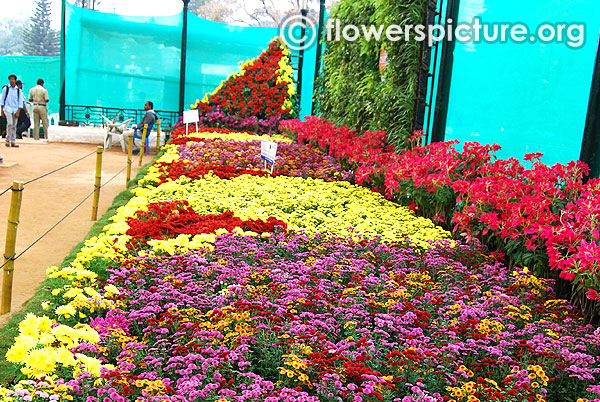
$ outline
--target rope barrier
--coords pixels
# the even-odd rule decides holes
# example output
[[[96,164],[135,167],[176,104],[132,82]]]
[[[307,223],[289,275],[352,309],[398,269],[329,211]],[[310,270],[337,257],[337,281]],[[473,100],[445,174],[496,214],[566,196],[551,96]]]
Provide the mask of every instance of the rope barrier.
[[[49,229],[31,244],[27,247],[14,258],[15,260],[19,258],[26,252],[42,239],[61,223],[69,216],[86,201],[94,194],[95,190],[90,193],[63,217]],[[5,265],[8,261],[0,266],[0,268]]]
[[[127,166],[126,166],[123,168],[118,172],[110,178],[110,179],[100,186],[100,188],[104,187],[105,186],[113,180],[127,169]]]
[[[12,189],[12,186],[8,186],[10,187],[7,187],[4,191],[0,192],[0,196],[4,195],[6,193]]]
[[[70,166],[94,154],[97,151],[95,151],[82,157],[59,168],[55,169],[40,176],[30,180],[24,183],[24,185],[29,184],[57,172]],[[11,185],[4,190],[0,192],[0,197],[12,189]]]
[[[55,169],[36,178],[30,180],[24,183],[24,185],[26,185],[59,171],[68,167],[86,158],[96,153],[96,151],[94,151],[82,157],[59,168]],[[0,193],[0,197],[2,194],[4,193]],[[6,189],[5,192],[7,191]]]
[[[43,234],[34,241],[21,252],[15,256],[14,254],[2,264],[0,266],[1,270],[8,262],[12,260],[16,260],[20,257],[40,241],[69,216],[74,212],[86,201],[95,193],[95,189],[91,192],[64,216],[56,223],[51,227]],[[103,184],[98,187],[101,188],[105,186],[125,171],[126,167],[118,172]]]

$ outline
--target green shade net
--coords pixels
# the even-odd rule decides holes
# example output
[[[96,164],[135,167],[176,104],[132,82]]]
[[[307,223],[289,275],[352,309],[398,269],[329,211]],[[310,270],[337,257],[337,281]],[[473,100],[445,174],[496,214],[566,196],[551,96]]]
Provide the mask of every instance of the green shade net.
[[[0,59],[0,81],[1,85],[8,85],[8,75],[15,74],[23,83],[23,90],[27,98],[30,88],[36,86],[38,78],[42,78],[45,82],[44,86],[48,91],[50,101],[47,105],[49,114],[55,113],[59,113],[60,87],[60,58],[56,57],[20,56],[2,56]]]
[[[67,4],[66,15],[66,105],[75,105],[141,109],[146,100],[153,100],[155,109],[177,111],[179,107],[179,85],[182,27],[182,14],[164,17],[135,17],[104,13],[80,8]],[[237,70],[240,62],[258,56],[278,34],[278,28],[243,27],[204,20],[188,11],[188,28],[185,108],[216,88],[230,73]],[[304,87],[308,95],[304,97],[305,112],[310,114],[315,48],[305,62]]]
[[[159,17],[135,17],[104,13],[77,7],[67,3],[65,20],[66,30],[65,59],[65,100],[67,105],[96,106],[112,108],[142,109],[146,100],[152,100],[156,110],[178,111],[182,29],[182,15]],[[204,20],[188,12],[188,29],[185,108],[214,90],[230,73],[238,70],[239,63],[258,56],[279,33],[277,28],[243,27]],[[14,72],[25,84],[25,91],[34,86],[38,78],[43,78],[49,93],[49,113],[58,113],[60,96],[60,57],[5,56],[0,58],[0,80]],[[305,51],[302,104],[301,117],[311,112],[316,45]],[[311,30],[308,35],[317,34]]]
[[[548,164],[565,163],[579,158],[588,105],[600,26],[600,3],[596,0],[575,0],[568,2],[557,0],[523,2],[519,0],[507,0],[498,2],[475,0],[461,0],[459,21],[470,21],[475,16],[481,17],[484,22],[510,21],[526,23],[533,31],[542,23],[573,22],[586,24],[586,43],[581,48],[573,49],[564,44],[548,43],[482,43],[456,44],[446,135],[446,139],[500,144],[503,148],[497,155],[503,159],[511,156],[522,158],[526,153],[541,152],[545,154],[542,161]]]

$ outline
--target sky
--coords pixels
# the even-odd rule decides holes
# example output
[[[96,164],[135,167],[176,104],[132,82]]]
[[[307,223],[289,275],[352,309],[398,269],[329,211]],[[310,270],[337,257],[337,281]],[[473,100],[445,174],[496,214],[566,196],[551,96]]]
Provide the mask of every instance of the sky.
[[[104,12],[113,12],[125,15],[152,15],[156,16],[173,15],[182,11],[182,0],[101,0],[98,10]],[[14,0],[0,0],[0,18],[5,15],[4,10],[10,7],[11,14],[20,18],[26,18],[32,15],[35,8],[35,0],[23,0],[19,3],[24,5],[17,7],[12,6]],[[61,0],[50,0],[52,7],[52,28],[56,29],[60,29],[60,24]]]
[[[97,11],[127,15],[152,16],[167,16],[177,14],[181,12],[183,5],[182,0],[100,0],[100,4],[96,7]],[[14,0],[0,0],[0,20],[7,15],[6,10],[10,10],[10,15],[15,18],[25,19],[31,17],[35,9],[36,0],[21,0],[18,7],[14,7]],[[60,20],[61,8],[61,0],[48,0],[52,6],[51,25],[53,29],[60,30],[61,24]],[[244,0],[247,7],[251,9],[253,7],[260,7],[261,2],[258,0]],[[333,0],[328,0],[326,4],[330,4]],[[285,0],[286,8],[290,6]],[[67,0],[69,2],[73,4],[74,0]]]
[[[154,16],[161,16],[174,15],[181,12],[183,5],[182,0],[101,0],[99,5],[96,9],[102,12],[115,13],[125,15]],[[19,18],[27,18],[32,15],[35,7],[35,0],[21,0],[18,7],[14,7],[14,0],[0,0],[0,19],[6,15],[5,10],[9,9],[12,16]],[[60,29],[61,0],[48,0],[52,5],[52,29]],[[246,5],[250,8],[252,6],[259,7],[261,2],[258,0],[245,0]],[[327,0],[327,4],[331,3],[331,0]],[[75,0],[66,0],[71,3]]]

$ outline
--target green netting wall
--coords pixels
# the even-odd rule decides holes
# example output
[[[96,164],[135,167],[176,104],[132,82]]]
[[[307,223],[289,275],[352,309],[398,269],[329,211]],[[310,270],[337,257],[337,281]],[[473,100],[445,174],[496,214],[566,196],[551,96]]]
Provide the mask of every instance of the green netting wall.
[[[103,13],[67,5],[66,16],[66,104],[141,109],[146,100],[152,100],[156,109],[177,111],[179,102],[179,82],[181,47],[182,15],[163,17],[134,17]],[[212,92],[231,72],[236,71],[240,62],[258,56],[278,34],[278,28],[242,27],[205,20],[188,12],[188,32],[185,106],[191,104],[208,92]],[[304,87],[309,96],[304,96],[305,114],[309,114],[314,72],[314,48],[306,60]]]
[[[27,97],[30,88],[36,85],[37,79],[42,78],[45,82],[44,87],[48,90],[50,102],[47,106],[50,114],[59,112],[60,88],[60,58],[56,57],[16,56],[2,56],[0,59],[0,82],[2,86],[8,84],[8,74],[15,74],[23,83],[23,89]]]
[[[479,0],[461,0],[459,21],[471,21],[476,15],[486,22],[524,22],[534,31],[541,23],[586,23],[586,43],[580,48],[570,48],[564,44],[550,43],[480,43],[456,44],[446,134],[446,138],[487,143],[499,143],[503,148],[498,154],[502,159],[511,156],[522,158],[526,153],[541,152],[545,154],[542,161],[548,164],[565,163],[579,158],[587,111],[600,26],[600,2],[596,0],[561,0],[533,1],[509,0],[483,3]]]

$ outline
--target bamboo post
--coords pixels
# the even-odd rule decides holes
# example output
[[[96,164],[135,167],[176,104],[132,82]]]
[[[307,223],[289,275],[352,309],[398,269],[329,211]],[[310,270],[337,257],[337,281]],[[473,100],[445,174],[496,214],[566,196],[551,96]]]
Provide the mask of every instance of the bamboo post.
[[[161,121],[159,118],[157,121],[157,135],[156,150],[156,154],[158,154],[160,150],[161,146],[160,148],[161,140],[160,142],[161,132]]]
[[[102,162],[103,147],[98,145],[96,156],[96,165],[95,182],[94,187],[95,187],[93,200],[91,220],[97,220],[98,206],[99,202],[101,178]]]
[[[145,123],[142,135],[141,144],[139,161],[138,166],[141,167],[142,165],[143,157],[145,150],[146,141],[147,129],[148,125],[146,124]]]
[[[128,138],[128,152],[127,163],[126,184],[126,188],[131,178],[131,173],[132,157],[133,137],[133,132]]]
[[[20,181],[13,181],[11,202],[8,219],[6,239],[5,245],[3,274],[2,293],[2,298],[0,308],[0,314],[5,314],[11,311],[12,291],[16,237],[19,220],[22,197],[22,192],[24,188],[24,182]]]

